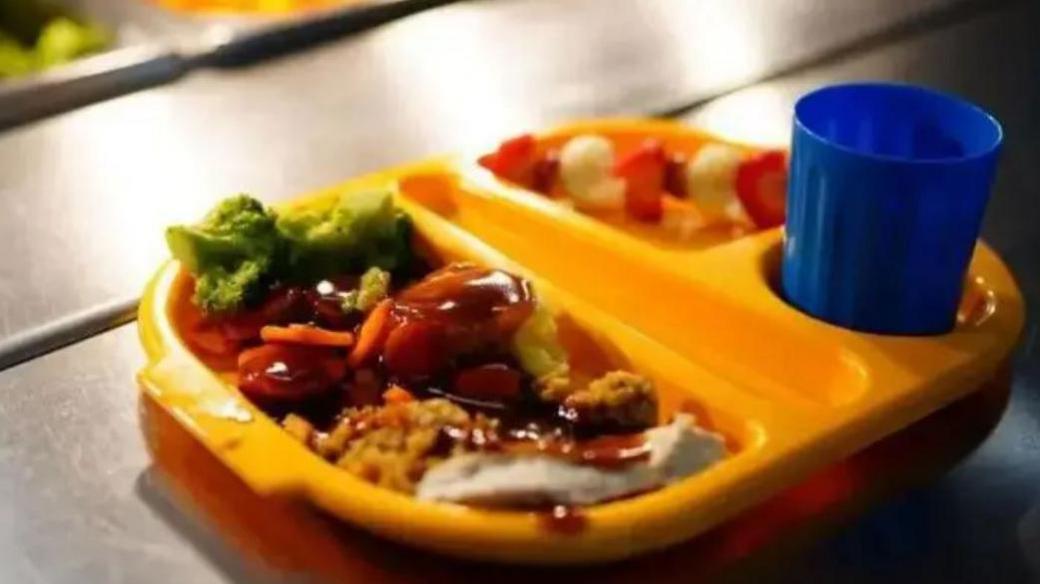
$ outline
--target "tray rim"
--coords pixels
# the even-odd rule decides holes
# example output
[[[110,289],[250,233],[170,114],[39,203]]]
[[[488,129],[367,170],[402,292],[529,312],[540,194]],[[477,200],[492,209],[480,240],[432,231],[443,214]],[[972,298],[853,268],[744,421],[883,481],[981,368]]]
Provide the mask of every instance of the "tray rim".
[[[590,528],[578,537],[559,537],[538,529],[531,514],[484,512],[453,505],[423,503],[346,476],[293,441],[265,416],[246,424],[204,414],[191,406],[192,394],[182,392],[185,385],[221,390],[226,398],[229,389],[185,349],[165,319],[165,307],[175,263],[163,266],[147,288],[139,310],[139,331],[150,362],[138,375],[142,388],[256,491],[277,496],[300,496],[345,519],[391,538],[457,556],[516,563],[586,563],[619,559],[686,540],[799,479],[812,470],[860,448],[972,390],[963,383],[943,386],[941,390],[913,395],[894,413],[880,407],[855,418],[857,424],[836,416],[838,422],[822,423],[810,408],[794,408],[780,414],[775,407],[711,372],[701,372],[735,387],[728,410],[763,425],[766,440],[705,473],[664,490],[621,502],[590,508]],[[334,193],[390,184],[411,173],[455,169],[455,158],[443,157],[368,175],[285,203],[299,206]],[[419,205],[397,197],[408,212],[450,233],[456,242],[463,241],[509,267],[517,265],[512,258]],[[1008,341],[992,351],[994,361],[1000,361],[1010,350],[1021,327],[1021,297],[998,257],[990,252],[992,269],[1004,270],[1012,301],[1017,297],[1017,308],[1001,312],[1002,337]],[[562,291],[552,284],[548,298],[563,297],[565,305],[604,314],[570,291]],[[658,348],[661,344],[608,316],[613,334],[633,335]],[[677,367],[702,369],[695,363],[666,349],[663,358]],[[275,469],[255,462],[273,455],[285,465]],[[968,368],[984,376],[991,372],[977,363]],[[242,428],[262,428],[256,438]],[[524,264],[523,273],[539,271]],[[239,407],[246,401],[234,391]]]
[[[179,265],[171,261],[163,265],[147,288],[139,308],[139,333],[149,361],[138,377],[142,390],[164,408],[253,489],[266,495],[301,497],[361,527],[401,541],[463,557],[522,563],[581,563],[612,560],[671,545],[700,533],[767,494],[765,486],[775,484],[772,491],[792,481],[783,465],[769,464],[765,453],[799,442],[801,421],[777,419],[756,399],[733,389],[732,404],[719,408],[717,396],[702,401],[753,424],[754,443],[711,469],[665,489],[636,498],[592,507],[586,513],[590,526],[578,536],[553,534],[539,528],[536,514],[524,512],[486,512],[459,505],[425,503],[366,483],[343,472],[306,450],[196,359],[178,338],[164,312]],[[676,370],[692,375],[700,368],[618,322],[596,322],[597,329],[624,349],[643,344]],[[535,285],[550,302],[582,320],[600,318],[597,310],[534,276]],[[527,272],[465,233],[458,241],[483,248],[475,256],[523,273]],[[734,492],[748,489],[739,476],[751,472],[774,477],[756,485],[752,499],[730,496]],[[699,375],[729,389],[729,384],[702,370]],[[279,469],[257,464],[261,459],[279,459]],[[314,196],[290,201],[289,205],[306,204]],[[420,209],[407,209],[414,215],[425,213]],[[250,417],[247,423],[235,420]]]

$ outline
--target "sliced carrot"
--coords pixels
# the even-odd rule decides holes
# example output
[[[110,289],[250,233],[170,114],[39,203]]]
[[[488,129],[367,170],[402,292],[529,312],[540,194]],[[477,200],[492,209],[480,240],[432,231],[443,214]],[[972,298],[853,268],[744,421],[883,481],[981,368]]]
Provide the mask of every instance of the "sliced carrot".
[[[237,361],[239,368],[252,361],[261,358],[266,359],[275,357],[280,352],[280,347],[273,345],[262,345],[241,351],[237,357]]]
[[[361,326],[358,336],[357,342],[348,358],[348,364],[354,368],[358,367],[378,352],[389,331],[391,320],[390,316],[393,303],[391,299],[383,299],[372,311]]]
[[[399,404],[414,401],[414,396],[409,391],[398,385],[391,385],[382,395],[385,402],[389,404]]]
[[[354,335],[348,332],[336,331],[329,330],[309,325],[291,324],[286,327],[270,325],[265,326],[261,329],[260,334],[262,340],[269,343],[274,342],[308,345],[339,347],[351,347],[354,343]]]

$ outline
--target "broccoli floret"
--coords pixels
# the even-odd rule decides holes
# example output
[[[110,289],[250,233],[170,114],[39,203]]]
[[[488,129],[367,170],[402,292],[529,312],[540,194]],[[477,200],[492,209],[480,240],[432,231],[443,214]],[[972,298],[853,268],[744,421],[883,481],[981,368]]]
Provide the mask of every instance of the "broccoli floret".
[[[388,297],[391,277],[390,273],[379,268],[373,267],[366,271],[360,279],[359,288],[345,295],[342,302],[344,312],[358,311],[366,313],[373,309],[379,302]]]
[[[171,253],[197,278],[194,302],[207,312],[224,312],[240,308],[258,293],[265,278],[275,263],[281,246],[275,226],[275,216],[258,201],[246,195],[239,195],[223,201],[207,215],[201,223],[193,226],[178,225],[166,229],[166,240]]]
[[[324,206],[311,206],[287,211],[279,216],[276,226],[279,232],[288,242],[288,268],[293,278],[305,280],[329,274],[355,271],[372,266],[391,271],[405,267],[411,259],[410,223],[407,217],[394,207],[391,191],[379,190],[344,195],[328,201]]]
[[[70,61],[79,57],[102,50],[111,43],[111,37],[105,30],[92,23],[81,23],[46,7],[19,8],[27,3],[0,3],[0,22],[5,30],[0,32],[0,78],[28,74]],[[8,4],[12,4],[10,9],[5,8]]]
[[[172,254],[196,277],[195,303],[207,312],[235,311],[258,297],[265,284],[272,281],[311,282],[320,277],[369,269],[361,279],[361,288],[353,299],[347,298],[353,308],[365,311],[387,295],[390,274],[384,270],[407,269],[411,260],[411,226],[409,218],[394,207],[391,194],[384,190],[341,196],[319,207],[310,206],[277,214],[246,194],[225,199],[197,225],[169,227],[165,235]]]
[[[550,310],[540,303],[514,335],[512,346],[514,356],[518,359],[524,371],[537,378],[568,372],[568,353],[559,340],[555,318]]]
[[[223,312],[235,310],[245,305],[256,297],[258,288],[266,271],[259,262],[252,260],[245,260],[233,271],[228,271],[217,265],[197,277],[193,301],[207,312]]]

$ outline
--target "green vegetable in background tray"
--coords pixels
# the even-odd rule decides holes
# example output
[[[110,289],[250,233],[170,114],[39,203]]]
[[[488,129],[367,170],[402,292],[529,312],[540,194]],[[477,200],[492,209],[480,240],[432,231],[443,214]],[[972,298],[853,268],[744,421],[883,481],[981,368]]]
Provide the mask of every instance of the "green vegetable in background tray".
[[[25,75],[46,69],[104,49],[111,43],[111,38],[107,31],[95,24],[79,22],[52,5],[36,3],[28,0],[0,0],[0,78]]]

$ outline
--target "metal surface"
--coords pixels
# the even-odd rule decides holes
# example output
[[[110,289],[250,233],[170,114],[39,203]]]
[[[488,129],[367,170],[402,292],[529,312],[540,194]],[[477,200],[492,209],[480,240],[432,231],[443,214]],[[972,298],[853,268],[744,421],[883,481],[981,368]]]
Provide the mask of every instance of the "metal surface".
[[[302,12],[240,14],[202,11],[179,11],[168,9],[151,0],[60,0],[65,4],[109,24],[125,38],[159,39],[172,45],[178,54],[189,59],[217,56],[216,62],[230,60],[234,55],[257,56],[303,44],[318,42],[344,33],[353,32],[438,5],[449,3],[455,0],[348,0],[338,6]]]
[[[224,16],[173,12],[154,5],[146,0],[58,0],[73,11],[105,26],[114,34],[115,41],[111,49],[44,72],[16,79],[0,81],[0,131],[83,105],[171,81],[198,65],[238,65],[369,28],[453,0],[376,0],[297,15],[271,16]]]
[[[185,63],[175,53],[171,44],[164,41],[164,30],[148,20],[137,17],[132,9],[133,3],[115,3],[110,0],[59,0],[56,5],[67,7],[72,14],[100,24],[113,35],[113,44],[109,49],[42,72],[10,79],[0,79],[0,130],[85,104],[174,79],[183,72]]]
[[[112,299],[134,294],[165,252],[161,229],[172,221],[194,219],[222,195],[245,190],[267,199],[281,198],[387,165],[489,141],[511,132],[577,116],[648,112],[675,107],[794,63],[936,11],[976,5],[940,0],[914,2],[841,0],[831,2],[752,0],[721,2],[585,0],[506,0],[457,4],[429,11],[361,35],[251,67],[197,72],[172,85],[129,95],[0,135],[0,232],[8,235],[8,250],[0,260],[0,338]]]
[[[187,509],[172,510],[163,485],[152,473],[137,419],[137,392],[132,376],[140,361],[134,326],[128,326],[0,374],[0,501],[0,582],[55,583],[222,582],[229,578],[244,582],[256,581],[256,570],[223,550],[220,536],[194,520]],[[204,553],[194,549],[205,545]]]
[[[0,340],[0,370],[34,358],[54,350],[80,341],[131,321],[135,318],[138,304],[137,296],[119,299],[59,318],[44,325],[15,334]]]
[[[110,97],[173,80],[185,71],[185,62],[167,49],[152,44],[119,48],[75,61],[66,65],[21,79],[10,80],[0,84],[0,130]]]
[[[160,227],[174,220],[194,218],[220,194],[245,188],[275,199],[386,164],[494,138],[504,133],[573,115],[674,107],[712,91],[712,71],[684,72],[677,52],[689,68],[747,40],[740,36],[709,51],[675,38],[699,32],[662,8],[658,19],[576,0],[571,7],[525,11],[540,3],[463,4],[435,11],[341,43],[251,68],[192,76],[180,84],[113,100],[0,137],[0,230],[6,237],[0,264],[0,336],[12,334],[137,290],[163,253]],[[1040,125],[1037,115],[1040,5],[1023,3],[948,20],[939,28],[892,38],[805,71],[750,87],[687,114],[687,118],[740,137],[786,141],[789,106],[801,91],[816,84],[851,78],[903,79],[956,91],[992,110],[1006,124],[1007,148],[983,234],[1013,267],[1032,311],[1015,368],[1009,409],[988,439],[944,478],[913,488],[852,521],[843,513],[801,545],[778,547],[752,576],[737,568],[726,575],[737,581],[1027,582],[1040,580],[1040,365],[1036,306],[1040,306],[1040,215],[1033,200],[1040,187],[1040,171],[1035,164]],[[307,576],[274,576],[241,553],[220,523],[174,497],[150,468],[138,427],[132,376],[142,361],[133,327],[124,327],[0,373],[0,582],[188,582],[302,580]],[[437,558],[413,557],[369,539],[354,537],[351,552],[403,579],[444,574]],[[789,9],[796,16],[755,24],[767,57],[803,42],[813,17],[817,28],[844,24]],[[237,498],[221,498],[223,483],[203,483],[198,492],[216,498],[215,510],[245,504]],[[577,50],[594,44],[602,34],[626,49],[607,55]],[[687,580],[683,562],[660,563],[675,581]],[[646,581],[643,573],[619,568],[615,580]],[[943,431],[913,436],[920,441],[946,442]],[[761,19],[774,13],[758,4]],[[265,533],[251,532],[254,541],[265,541]],[[477,573],[499,579],[500,570]]]

